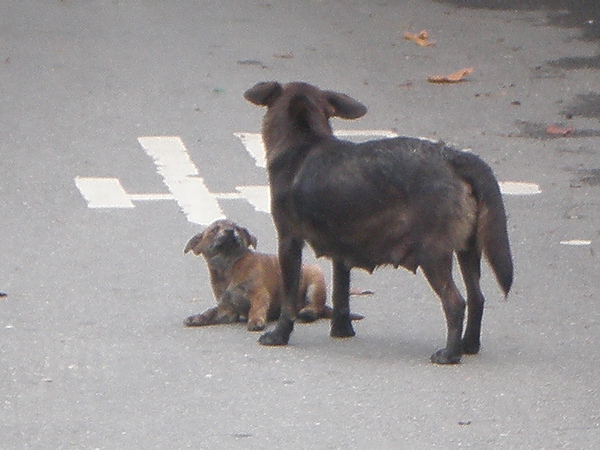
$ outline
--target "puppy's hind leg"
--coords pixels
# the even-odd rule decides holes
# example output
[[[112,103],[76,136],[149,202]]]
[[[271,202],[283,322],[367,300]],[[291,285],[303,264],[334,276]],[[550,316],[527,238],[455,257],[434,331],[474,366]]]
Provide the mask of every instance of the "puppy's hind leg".
[[[333,291],[332,296],[333,308],[330,337],[343,338],[356,336],[352,325],[350,316],[349,297],[350,271],[343,262],[333,260]]]
[[[474,242],[468,249],[457,253],[457,255],[462,275],[465,283],[467,294],[467,322],[466,327],[462,341],[462,354],[475,354],[479,352],[480,346],[480,339],[481,325],[485,300],[480,287],[481,265],[481,253]]]
[[[462,330],[463,326],[465,307],[465,302],[455,284],[452,277],[452,252],[440,257],[431,259],[426,264],[422,265],[423,271],[428,281],[433,289],[439,297],[441,301],[446,320],[447,334],[446,347],[439,350],[431,356],[431,361],[438,364],[456,364],[460,362],[462,352],[461,345]]]
[[[262,289],[254,294],[248,314],[248,320],[247,327],[248,331],[262,331],[266,326],[271,301],[271,297],[269,293],[266,289]]]
[[[302,288],[299,297],[298,307],[299,311],[297,316],[300,321],[305,322],[312,322],[326,315],[326,287],[324,278],[320,268],[313,266],[304,268]]]

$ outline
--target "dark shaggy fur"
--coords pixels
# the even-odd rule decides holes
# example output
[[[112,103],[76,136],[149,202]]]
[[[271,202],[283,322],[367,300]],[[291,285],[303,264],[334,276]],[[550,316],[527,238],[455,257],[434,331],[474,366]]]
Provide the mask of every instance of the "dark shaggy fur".
[[[281,314],[275,329],[261,336],[260,343],[268,345],[286,345],[295,321],[294,306],[298,293],[303,242],[308,242],[318,255],[330,257],[333,263],[333,312],[331,335],[335,337],[349,337],[355,334],[349,318],[349,290],[350,268],[357,267],[372,271],[379,265],[402,266],[413,272],[420,267],[442,303],[447,325],[447,345],[430,358],[439,364],[458,363],[462,354],[473,354],[479,351],[484,298],[479,285],[481,254],[485,254],[505,295],[509,292],[514,275],[506,225],[506,216],[498,184],[489,166],[475,155],[427,140],[403,137],[356,144],[340,140],[333,136],[329,118],[335,116],[353,120],[366,114],[366,107],[350,97],[303,83],[264,82],[246,91],[245,98],[255,104],[267,107],[262,133],[266,148],[272,203],[272,212],[279,239],[279,256],[285,291]],[[465,302],[452,279],[452,261],[454,252],[458,257],[467,292],[468,318],[463,336]]]

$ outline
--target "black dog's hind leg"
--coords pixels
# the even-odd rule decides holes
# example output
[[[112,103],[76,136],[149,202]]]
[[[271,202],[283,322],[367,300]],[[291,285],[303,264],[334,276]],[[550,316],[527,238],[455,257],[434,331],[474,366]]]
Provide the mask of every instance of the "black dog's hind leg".
[[[274,346],[288,344],[290,335],[293,330],[296,313],[296,308],[299,291],[299,283],[301,272],[301,265],[303,241],[294,239],[279,239],[279,260],[282,276],[284,288],[284,296],[282,300],[281,312],[276,327],[271,331],[264,333],[259,339],[259,344]]]
[[[446,320],[447,332],[447,336],[446,347],[439,350],[431,356],[431,361],[438,364],[456,364],[460,362],[462,352],[461,345],[462,330],[463,326],[465,307],[465,302],[455,284],[452,277],[452,252],[433,260],[422,266],[425,275],[431,286],[439,297],[441,301]]]
[[[462,354],[475,354],[479,352],[480,346],[480,339],[481,325],[485,300],[480,287],[481,265],[481,252],[477,249],[475,245],[471,245],[468,249],[457,254],[463,278],[465,283],[467,295],[467,322],[466,327],[462,341]]]
[[[340,338],[351,337],[355,335],[350,316],[349,297],[350,271],[343,262],[333,260],[333,290],[332,295],[333,311],[332,315],[330,336]]]

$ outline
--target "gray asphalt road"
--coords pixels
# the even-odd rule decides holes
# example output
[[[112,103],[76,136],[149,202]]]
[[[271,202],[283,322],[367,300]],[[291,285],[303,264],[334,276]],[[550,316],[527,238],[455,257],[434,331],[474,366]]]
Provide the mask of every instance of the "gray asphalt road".
[[[173,2],[23,0],[0,5],[0,156],[0,290],[9,294],[0,300],[0,448],[120,448],[231,448],[269,445],[275,448],[595,448],[600,441],[599,376],[600,314],[598,244],[600,240],[600,11],[595,2],[522,1],[287,1]],[[262,206],[267,175],[252,154],[263,111],[244,102],[242,91],[262,80],[304,80],[352,95],[371,109],[360,121],[333,123],[340,130],[379,130],[442,139],[473,150],[490,163],[501,181],[528,183],[529,195],[505,195],[517,277],[510,299],[505,302],[487,269],[484,281],[488,302],[484,320],[482,353],[454,367],[430,365],[428,356],[444,342],[445,329],[439,303],[421,276],[384,268],[372,276],[355,272],[353,285],[376,294],[352,299],[353,309],[365,315],[353,340],[330,340],[327,321],[297,327],[287,348],[264,348],[243,325],[185,329],[181,320],[214,304],[203,261],[182,254],[183,246],[207,218],[225,215],[245,225],[259,237],[259,249],[273,252],[276,243],[271,219]],[[469,66],[476,69],[462,84],[436,85],[427,82],[428,75],[445,75]],[[427,29],[437,45],[425,48],[403,39],[403,33]]]

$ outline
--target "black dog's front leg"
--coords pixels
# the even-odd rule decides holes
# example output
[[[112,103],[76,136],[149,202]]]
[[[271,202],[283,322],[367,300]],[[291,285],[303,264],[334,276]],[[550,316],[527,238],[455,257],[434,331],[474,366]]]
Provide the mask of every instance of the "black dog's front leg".
[[[333,260],[333,291],[332,295],[333,311],[331,322],[331,327],[330,336],[340,338],[351,337],[356,335],[352,325],[350,317],[349,294],[350,276],[350,271],[342,261]]]
[[[296,308],[299,291],[299,282],[301,273],[302,251],[303,241],[296,239],[279,239],[279,261],[282,274],[282,278],[284,289],[284,296],[282,300],[281,312],[276,327],[271,331],[264,333],[259,339],[259,344],[275,346],[288,344],[290,335],[293,330],[296,313]]]

